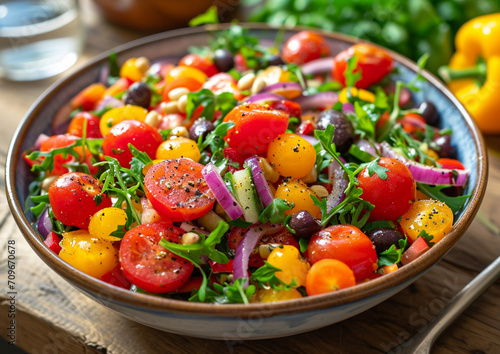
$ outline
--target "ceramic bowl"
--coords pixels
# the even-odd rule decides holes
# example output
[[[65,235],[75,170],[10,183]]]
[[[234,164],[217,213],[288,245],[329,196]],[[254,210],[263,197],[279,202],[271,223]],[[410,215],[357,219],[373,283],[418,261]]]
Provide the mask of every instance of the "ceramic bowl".
[[[484,143],[476,125],[463,107],[440,81],[427,72],[422,72],[427,82],[421,84],[422,89],[413,96],[417,103],[425,99],[433,101],[442,117],[442,128],[453,128],[452,144],[457,148],[459,158],[471,173],[466,193],[471,195],[465,207],[459,214],[452,231],[428,252],[413,262],[386,276],[346,289],[322,295],[269,304],[231,305],[220,305],[193,303],[134,293],[110,285],[89,276],[68,265],[47,248],[36,231],[31,225],[34,217],[23,207],[31,177],[28,167],[22,159],[22,152],[31,146],[40,133],[50,133],[52,119],[57,111],[83,88],[98,80],[101,69],[107,66],[108,52],[93,59],[86,66],[62,79],[49,88],[32,107],[18,128],[13,139],[8,155],[6,180],[8,199],[12,212],[24,236],[39,257],[68,282],[90,297],[134,321],[169,332],[198,337],[214,339],[237,340],[270,338],[291,335],[320,328],[338,322],[367,310],[397,293],[410,284],[441,259],[462,236],[477,212],[485,190],[487,174],[487,157]],[[209,34],[206,28],[191,28],[164,33],[141,39],[113,49],[122,64],[129,57],[145,56],[153,60],[166,57],[179,58],[186,53],[188,45],[206,45]],[[414,77],[417,67],[413,62],[395,53],[391,53],[397,63],[400,78],[407,81]],[[356,40],[347,36],[323,32],[334,54],[352,45]],[[264,25],[248,24],[253,33],[264,40],[273,41],[278,31]],[[285,30],[285,39],[301,29]],[[227,27],[222,25],[210,28],[215,30]]]

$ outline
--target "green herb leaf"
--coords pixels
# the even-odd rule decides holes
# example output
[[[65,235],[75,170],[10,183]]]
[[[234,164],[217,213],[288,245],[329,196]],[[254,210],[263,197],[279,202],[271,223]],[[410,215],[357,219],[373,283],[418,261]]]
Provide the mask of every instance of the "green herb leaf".
[[[358,59],[355,55],[347,60],[347,66],[345,74],[346,83],[346,87],[355,87],[355,84],[360,80],[362,76],[362,69],[357,67],[357,63]],[[350,90],[347,91],[350,92]]]
[[[305,253],[307,251],[309,244],[309,239],[301,238],[299,240],[299,245],[300,251],[301,253]]]
[[[293,208],[293,206],[291,206],[286,202],[279,198],[277,198],[272,201],[270,205],[263,210],[259,217],[259,219],[263,224],[269,221],[274,224],[282,224],[286,217],[285,212]]]
[[[405,239],[399,240],[398,243],[399,249],[394,244],[387,250],[380,253],[378,259],[378,265],[379,267],[387,265],[398,264],[401,260],[401,256],[406,249],[408,244],[405,236]]]
[[[421,231],[417,237],[417,238],[420,237],[424,238],[430,248],[431,247],[436,243],[432,242],[433,238],[434,240],[434,236],[428,233],[424,230],[421,230]]]
[[[368,163],[367,168],[366,166],[369,176],[371,177],[376,173],[380,179],[385,180],[387,180],[388,177],[386,173],[390,169],[380,166],[379,164],[380,158],[378,158]]]
[[[264,265],[260,267],[254,272],[252,274],[250,279],[258,283],[262,287],[266,287],[268,286],[275,290],[289,290],[297,284],[294,278],[290,284],[283,283],[283,281],[276,277],[275,273],[282,270],[272,265],[268,262],[264,260]]]
[[[445,185],[439,185],[433,186],[425,184],[419,183],[417,181],[417,186],[419,190],[420,190],[425,194],[429,196],[434,199],[438,200],[445,203],[453,212],[454,214],[461,210],[466,201],[470,198],[471,194],[454,197],[448,196],[442,192],[442,190],[451,186]]]
[[[203,106],[203,110],[200,116],[212,121],[214,116],[215,108],[215,97],[212,91],[207,89],[202,89],[196,92],[191,92],[187,94],[186,118],[186,122],[190,120],[194,112],[198,107]]]
[[[199,15],[193,18],[189,21],[189,26],[192,27],[208,24],[215,24],[220,23],[219,20],[217,10],[217,6],[213,5],[206,12]]]

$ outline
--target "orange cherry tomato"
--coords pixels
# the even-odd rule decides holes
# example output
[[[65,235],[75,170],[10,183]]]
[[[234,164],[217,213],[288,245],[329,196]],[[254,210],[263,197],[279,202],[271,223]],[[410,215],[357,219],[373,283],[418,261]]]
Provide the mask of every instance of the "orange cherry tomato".
[[[445,158],[441,158],[436,161],[436,162],[441,165],[442,168],[449,169],[454,169],[465,170],[465,168],[461,162],[455,159]]]
[[[310,296],[326,293],[354,286],[356,283],[355,277],[353,271],[344,263],[336,259],[323,259],[313,264],[307,275],[305,284],[307,293]]]
[[[333,77],[344,85],[346,85],[345,74],[347,67],[347,60],[356,55],[357,59],[357,66],[354,71],[355,73],[361,71],[361,79],[354,86],[358,88],[367,88],[371,85],[378,82],[393,70],[393,58],[384,51],[371,44],[359,43],[361,44],[356,44],[341,52],[335,57],[332,73]]]
[[[106,88],[103,84],[99,83],[95,83],[90,85],[79,93],[79,94],[72,99],[70,103],[71,107],[74,109],[81,107],[83,111],[89,111],[94,109],[96,105],[104,96]]]
[[[330,55],[330,50],[324,37],[317,33],[309,31],[302,31],[293,35],[284,45],[282,57],[287,62],[300,65],[313,60],[328,56]]]
[[[88,112],[78,112],[75,116],[70,123],[68,128],[67,133],[78,137],[83,137],[83,128],[86,121],[87,125],[86,130],[86,138],[102,138],[102,135],[100,131],[100,119],[99,117]]]
[[[190,77],[181,77],[165,85],[163,89],[162,96],[162,100],[165,101],[170,101],[170,100],[168,96],[169,92],[176,88],[180,88],[182,87],[187,88],[190,92],[194,92],[199,90],[202,86],[202,85],[199,81],[194,79]]]
[[[226,115],[223,122],[234,122],[235,126],[229,130],[225,139],[230,147],[237,148],[241,154],[246,155],[262,154],[267,151],[269,144],[280,134],[284,133],[287,129],[289,117],[286,113],[278,110],[272,110],[269,106],[265,106],[257,104],[244,104],[236,107]]]

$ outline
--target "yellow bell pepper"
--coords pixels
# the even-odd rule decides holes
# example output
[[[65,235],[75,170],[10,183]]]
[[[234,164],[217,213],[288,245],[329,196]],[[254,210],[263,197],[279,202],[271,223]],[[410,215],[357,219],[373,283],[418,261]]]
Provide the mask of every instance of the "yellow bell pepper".
[[[455,40],[456,52],[452,57],[448,66],[439,69],[439,73],[448,85],[450,89],[462,103],[477,123],[483,133],[500,133],[500,119],[499,115],[500,109],[500,13],[497,13],[478,17],[467,22],[458,31]]]

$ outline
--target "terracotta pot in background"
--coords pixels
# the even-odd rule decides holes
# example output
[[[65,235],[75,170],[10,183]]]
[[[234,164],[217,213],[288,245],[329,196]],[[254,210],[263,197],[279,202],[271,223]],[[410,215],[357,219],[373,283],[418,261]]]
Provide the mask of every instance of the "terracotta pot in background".
[[[221,21],[225,21],[236,8],[240,1],[238,0],[131,0],[94,0],[108,20],[113,23],[134,29],[151,32],[168,30],[181,27],[186,27],[190,19],[206,11],[210,6],[215,5],[219,8],[219,16]]]

